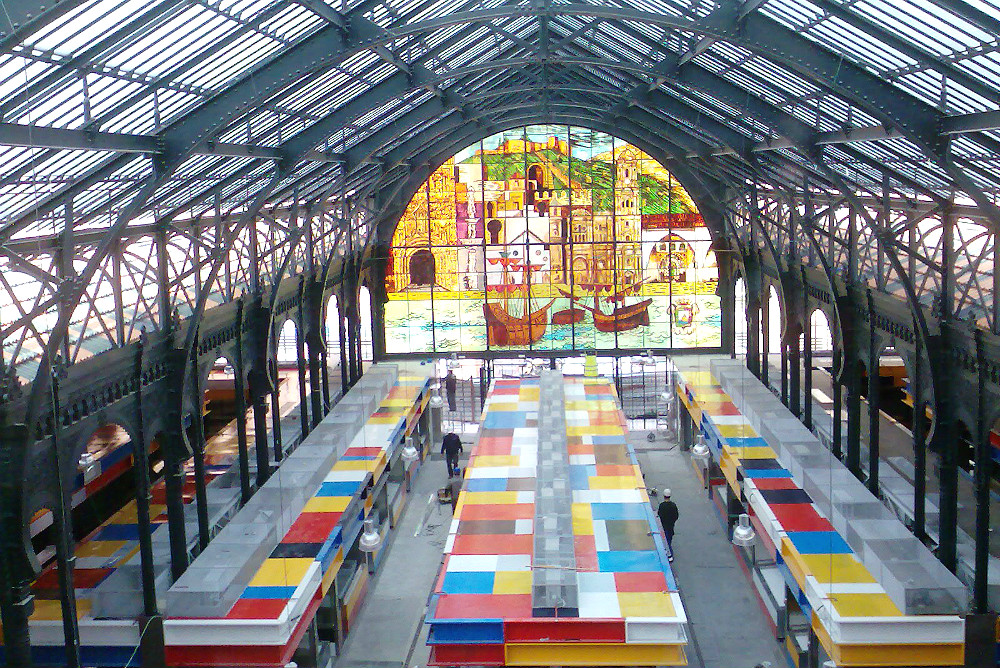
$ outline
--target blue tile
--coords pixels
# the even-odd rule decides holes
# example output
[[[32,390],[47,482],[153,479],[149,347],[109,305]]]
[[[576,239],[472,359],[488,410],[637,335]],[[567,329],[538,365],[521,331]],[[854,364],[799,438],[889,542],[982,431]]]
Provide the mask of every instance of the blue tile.
[[[652,550],[646,551],[619,551],[597,552],[598,562],[600,572],[653,572],[661,570],[660,561],[656,552]]]
[[[769,447],[767,442],[765,439],[758,437],[727,437],[725,440],[726,444],[733,448],[750,447]]]
[[[744,472],[744,477],[752,479],[757,478],[791,478],[792,476],[790,472],[784,469],[751,469]]]
[[[296,587],[292,586],[248,586],[240,598],[249,599],[290,599],[295,591]]]
[[[503,429],[520,428],[526,426],[526,417],[527,413],[524,411],[488,411],[481,425],[485,428],[496,428]]]
[[[645,508],[649,507],[644,503],[595,503],[591,504],[593,519],[598,520],[642,519],[648,519]]]
[[[442,587],[442,593],[449,594],[492,594],[493,590],[495,573],[491,572],[446,572]]]
[[[323,482],[316,496],[328,497],[337,496],[353,496],[361,485],[361,481],[338,481],[334,482]]]
[[[569,468],[570,485],[572,489],[579,490],[584,490],[589,489],[589,476],[596,476],[596,466],[584,465],[570,465]]]
[[[508,478],[472,478],[465,481],[466,491],[477,492],[507,491]]]
[[[609,445],[620,444],[624,445],[626,442],[623,435],[590,435],[593,444],[598,445],[611,444]]]
[[[108,524],[103,527],[92,540],[105,541],[127,541],[139,539],[138,526],[135,524]]]
[[[788,532],[788,536],[797,550],[801,554],[848,554],[853,552],[841,536],[836,531],[812,531],[810,532]]]
[[[427,642],[428,645],[445,644],[502,644],[504,640],[503,619],[478,619],[474,620],[458,619],[443,621],[429,618],[428,622],[430,626]]]

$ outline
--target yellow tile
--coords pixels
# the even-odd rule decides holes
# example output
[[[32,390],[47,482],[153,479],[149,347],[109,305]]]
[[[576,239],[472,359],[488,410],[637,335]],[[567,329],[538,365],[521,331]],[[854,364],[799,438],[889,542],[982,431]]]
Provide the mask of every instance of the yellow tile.
[[[723,444],[723,449],[727,452],[741,459],[760,459],[777,458],[777,455],[772,448],[764,446],[738,447],[731,446],[727,444]]]
[[[497,571],[495,574],[493,594],[531,594],[532,576],[531,571]]]
[[[519,465],[520,458],[516,455],[477,455],[474,459],[474,467],[515,467]]]
[[[340,460],[334,465],[333,470],[373,470],[377,464],[377,460]]]
[[[573,516],[573,535],[578,536],[594,536],[594,514],[589,503],[574,503],[571,508]]]
[[[522,386],[519,391],[519,399],[527,401],[537,401],[540,396],[540,387],[536,386]]]
[[[495,401],[490,404],[489,409],[493,411],[503,411],[508,412],[521,410],[518,401],[513,401],[499,402]]]
[[[688,665],[682,645],[627,644],[609,643],[593,644],[589,643],[508,643],[505,647],[505,666],[615,666],[632,665],[681,666]]]
[[[588,425],[586,426],[571,426],[567,427],[567,434],[571,436],[600,435],[624,435],[623,427],[612,425]]]
[[[676,613],[668,592],[617,592],[618,599],[622,617],[674,617]]]
[[[251,586],[298,586],[302,581],[307,570],[315,560],[311,558],[267,558],[248,585]]]
[[[127,541],[89,541],[76,546],[75,555],[80,558],[91,557],[109,557],[126,545]]]
[[[805,565],[806,571],[812,575],[821,583],[872,583],[876,581],[867,569],[852,554],[835,554],[831,555],[811,554],[798,556]]]
[[[511,491],[477,492],[464,491],[461,496],[464,502],[471,505],[490,504],[514,504],[518,503],[518,492]]]
[[[588,503],[572,503],[571,507],[573,531],[573,535],[593,535],[594,532],[593,527],[592,506]]]
[[[757,437],[758,435],[751,425],[746,424],[744,425],[717,425],[717,428],[721,436],[725,438],[731,438],[735,437],[746,438]]]
[[[634,476],[590,476],[588,479],[589,488],[593,490],[600,489],[635,489],[640,486]]]
[[[303,512],[344,512],[349,504],[353,497],[341,496],[333,496],[329,497],[313,497],[306,502]]]
[[[886,594],[843,594],[835,593],[830,595],[830,599],[838,613],[842,616],[851,617],[885,617],[902,616],[902,612],[898,608]]]

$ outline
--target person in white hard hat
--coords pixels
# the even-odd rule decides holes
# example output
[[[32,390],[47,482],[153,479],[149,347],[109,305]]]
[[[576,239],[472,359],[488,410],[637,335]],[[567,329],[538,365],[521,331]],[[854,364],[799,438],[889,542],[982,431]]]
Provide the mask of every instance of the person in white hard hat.
[[[671,489],[664,489],[663,494],[663,500],[658,507],[658,513],[665,535],[667,546],[668,560],[672,562],[674,558],[672,547],[672,540],[676,521],[679,517],[679,513],[677,505],[671,499]]]

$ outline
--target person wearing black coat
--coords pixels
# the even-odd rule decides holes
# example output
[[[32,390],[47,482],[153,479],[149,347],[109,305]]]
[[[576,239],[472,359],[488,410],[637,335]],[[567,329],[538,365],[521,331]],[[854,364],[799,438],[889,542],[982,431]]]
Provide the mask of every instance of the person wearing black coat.
[[[658,506],[658,513],[664,532],[667,544],[668,557],[669,561],[673,562],[672,539],[676,522],[679,517],[679,511],[677,506],[671,499],[671,490],[667,489],[663,492],[664,499]]]
[[[450,477],[454,475],[458,468],[459,455],[463,450],[461,439],[457,434],[451,432],[444,436],[441,452],[445,454],[448,473]]]

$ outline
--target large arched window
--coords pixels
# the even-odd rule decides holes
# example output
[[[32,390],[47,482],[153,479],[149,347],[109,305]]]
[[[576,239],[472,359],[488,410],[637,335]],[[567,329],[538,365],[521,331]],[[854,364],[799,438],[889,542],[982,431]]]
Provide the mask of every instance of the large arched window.
[[[599,132],[568,126],[528,126],[500,133],[462,150],[431,175],[409,203],[394,233],[386,280],[389,299],[385,312],[387,351],[434,352],[535,349],[549,350],[720,347],[720,302],[716,294],[718,271],[708,231],[690,196],[663,166],[632,145]]]

